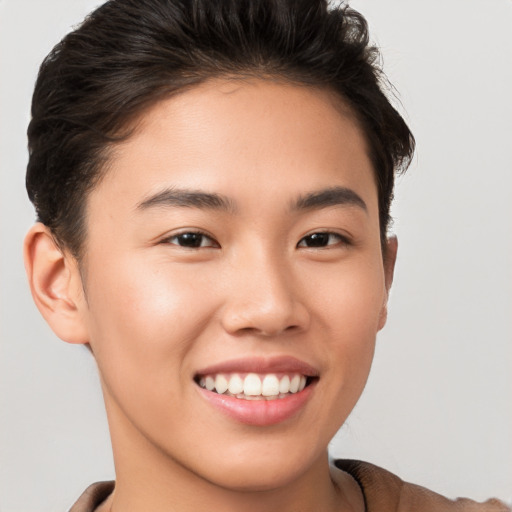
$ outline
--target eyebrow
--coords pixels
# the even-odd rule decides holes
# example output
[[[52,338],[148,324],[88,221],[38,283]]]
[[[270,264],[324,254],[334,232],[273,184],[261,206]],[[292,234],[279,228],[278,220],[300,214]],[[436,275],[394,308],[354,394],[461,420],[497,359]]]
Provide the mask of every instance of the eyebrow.
[[[363,199],[353,190],[345,187],[332,187],[307,194],[298,198],[292,206],[293,210],[319,209],[332,206],[342,206],[346,205],[351,206],[357,206],[366,212],[368,211],[367,206]]]
[[[173,188],[168,188],[146,198],[137,205],[136,210],[144,210],[161,207],[185,207],[226,211],[232,213],[237,211],[236,203],[228,197],[219,194],[193,190]],[[319,209],[334,206],[356,206],[367,212],[367,206],[363,199],[353,190],[345,187],[331,187],[300,196],[292,203],[291,210],[300,210]]]
[[[220,210],[234,212],[236,209],[234,202],[227,197],[219,194],[185,189],[168,188],[148,197],[137,205],[137,210],[145,210],[157,207],[189,207],[203,209]]]

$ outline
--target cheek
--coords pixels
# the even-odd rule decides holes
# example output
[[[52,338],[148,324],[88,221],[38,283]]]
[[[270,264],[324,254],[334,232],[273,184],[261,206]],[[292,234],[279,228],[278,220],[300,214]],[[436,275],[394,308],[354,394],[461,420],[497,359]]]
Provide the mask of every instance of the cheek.
[[[383,265],[379,258],[370,254],[365,258],[359,258],[335,268],[328,268],[321,273],[317,273],[317,281],[316,286],[310,286],[307,292],[315,308],[315,315],[323,319],[326,327],[336,331],[334,338],[345,338],[352,332],[351,338],[356,344],[359,339],[373,338],[378,330],[379,321],[386,298]],[[310,270],[309,275],[315,275]]]
[[[328,342],[323,347],[326,358],[334,369],[333,377],[338,379],[345,392],[350,389],[354,393],[361,393],[367,378],[373,357],[376,337],[386,296],[381,260],[376,260],[345,268],[331,274],[331,279],[324,281],[325,287],[322,294],[318,294],[316,300],[316,316],[322,324]]]
[[[315,276],[315,280],[304,280],[304,296],[308,298],[312,319],[311,329],[315,334],[307,340],[312,343],[319,360],[323,362],[322,375],[319,384],[322,394],[322,399],[309,420],[306,430],[311,433],[315,432],[320,444],[332,438],[350,414],[362,393],[368,377],[374,353],[376,333],[385,292],[382,265],[377,258],[371,257],[341,264],[315,273],[304,268],[301,275]]]
[[[89,309],[91,344],[101,376],[109,420],[117,428],[131,428],[132,423],[149,438],[153,439],[156,432],[167,432],[170,437],[181,434],[183,417],[189,418],[195,390],[190,384],[193,373],[193,360],[201,350],[201,336],[215,312],[217,299],[214,290],[196,270],[177,269],[161,262],[153,265],[131,258],[124,261],[120,257],[112,267],[105,264],[89,273],[95,276],[95,282],[89,282]]]
[[[165,265],[150,265],[134,258],[123,260],[117,259],[115,265],[104,264],[92,269],[89,275],[94,275],[94,281],[88,282],[89,325],[90,341],[102,375],[113,381],[122,382],[124,386],[133,387],[132,391],[137,392],[138,386],[151,385],[155,389],[169,389],[169,374],[174,373],[184,379],[188,377],[181,367],[186,366],[188,354],[194,349],[194,343],[204,326],[205,320],[214,314],[216,299],[209,294],[209,287],[204,286],[201,279],[194,279],[189,272],[178,271]]]

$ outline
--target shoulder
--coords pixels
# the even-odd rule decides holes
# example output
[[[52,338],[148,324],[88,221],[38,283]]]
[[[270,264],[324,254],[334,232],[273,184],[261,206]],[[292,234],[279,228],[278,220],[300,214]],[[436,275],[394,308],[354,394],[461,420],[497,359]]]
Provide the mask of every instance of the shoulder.
[[[360,485],[365,498],[367,512],[429,512],[433,511],[440,512],[512,512],[512,508],[497,500],[490,500],[483,503],[478,503],[468,499],[460,498],[456,500],[450,500],[423,487],[405,482],[395,475],[383,469],[372,464],[353,460],[337,460],[333,462],[336,467],[350,474]]]
[[[490,500],[484,503],[479,503],[466,499],[449,500],[436,493],[417,485],[405,482],[395,475],[372,464],[353,460],[337,460],[333,462],[336,467],[349,474],[359,483],[364,495],[367,512],[486,512],[512,512],[512,508],[497,500]],[[97,482],[87,488],[69,512],[93,512],[114,490],[114,482]]]
[[[106,481],[104,482],[98,482],[89,486],[83,493],[77,501],[68,512],[94,512],[100,504],[106,500],[114,490],[115,482],[113,481]]]

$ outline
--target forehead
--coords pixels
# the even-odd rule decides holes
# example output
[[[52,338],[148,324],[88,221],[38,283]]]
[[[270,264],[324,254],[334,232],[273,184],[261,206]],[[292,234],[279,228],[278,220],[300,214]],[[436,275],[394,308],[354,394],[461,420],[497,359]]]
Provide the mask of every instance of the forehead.
[[[159,102],[141,116],[135,132],[140,141],[159,132],[165,137],[169,136],[168,129],[172,123],[174,135],[184,141],[190,135],[200,137],[202,145],[210,141],[229,143],[252,140],[253,146],[268,144],[269,138],[277,136],[273,141],[284,143],[299,136],[304,140],[309,140],[308,148],[314,150],[321,143],[323,152],[330,144],[338,145],[341,138],[360,139],[365,146],[363,133],[353,111],[341,98],[339,94],[329,89],[274,80],[232,78],[228,79],[213,79]],[[210,149],[206,144],[205,150]]]
[[[329,90],[262,80],[211,80],[156,104],[141,116],[131,137],[114,148],[107,174],[91,196],[90,209],[107,204],[118,204],[124,198],[125,208],[134,209],[143,197],[153,194],[161,187],[191,188],[237,195],[239,200],[272,195],[278,187],[280,194],[302,195],[309,189],[325,188],[329,184],[354,187],[364,194],[376,195],[376,187],[364,137],[355,117],[336,94]],[[242,183],[246,186],[245,194],[236,186]]]

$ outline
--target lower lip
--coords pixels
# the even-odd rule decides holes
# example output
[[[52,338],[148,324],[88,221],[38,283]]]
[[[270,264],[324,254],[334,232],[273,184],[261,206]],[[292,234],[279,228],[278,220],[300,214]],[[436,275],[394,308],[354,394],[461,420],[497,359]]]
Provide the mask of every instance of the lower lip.
[[[223,413],[237,421],[244,424],[258,426],[268,426],[280,423],[294,416],[304,407],[311,396],[316,383],[316,380],[301,391],[297,393],[288,395],[284,398],[272,400],[250,400],[238,399],[234,397],[220,394],[198,387],[201,394],[208,402]]]

